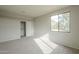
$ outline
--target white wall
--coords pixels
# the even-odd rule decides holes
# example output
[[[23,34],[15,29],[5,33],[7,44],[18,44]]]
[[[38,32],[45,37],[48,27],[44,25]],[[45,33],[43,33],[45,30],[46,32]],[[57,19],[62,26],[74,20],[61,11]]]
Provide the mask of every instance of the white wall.
[[[70,6],[70,7],[62,9],[59,10],[51,13],[47,15],[44,15],[39,17],[34,20],[35,32],[35,36],[38,36],[43,35],[47,33],[49,33],[50,37],[50,40],[57,43],[70,47],[79,49],[79,26],[78,28],[79,24],[79,6]],[[51,15],[54,15],[59,14],[64,12],[68,12],[69,10],[71,14],[70,17],[71,15],[70,20],[70,33],[58,32],[50,32],[50,23],[51,17],[50,19]]]
[[[33,30],[33,25],[31,25],[32,23],[31,19],[29,24],[29,22],[28,19],[22,20],[24,19],[16,19],[18,18],[14,19],[16,18],[6,17],[0,17],[0,42],[2,42],[11,40],[20,39],[21,35],[21,29],[20,31],[21,27],[20,21],[21,22],[22,21],[26,21],[26,32],[27,30],[26,34],[27,36],[25,37],[32,36],[33,34]],[[31,27],[32,27],[32,29],[30,28]],[[32,34],[32,35],[31,35],[31,34]]]
[[[26,24],[26,36],[28,37],[29,36],[33,36],[34,32],[34,27],[33,29],[34,25],[33,27],[33,21],[31,20],[32,21],[27,21]]]
[[[11,40],[16,39],[20,39],[20,31],[19,28],[20,30],[20,25],[18,20],[16,19],[6,18],[0,17],[0,42]]]

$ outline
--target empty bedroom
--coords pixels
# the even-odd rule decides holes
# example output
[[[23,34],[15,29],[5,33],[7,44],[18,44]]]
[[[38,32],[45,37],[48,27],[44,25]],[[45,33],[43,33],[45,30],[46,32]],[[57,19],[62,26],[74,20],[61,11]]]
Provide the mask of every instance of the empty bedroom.
[[[78,28],[79,22],[79,5],[0,5],[0,54],[78,54],[79,52],[79,26]]]

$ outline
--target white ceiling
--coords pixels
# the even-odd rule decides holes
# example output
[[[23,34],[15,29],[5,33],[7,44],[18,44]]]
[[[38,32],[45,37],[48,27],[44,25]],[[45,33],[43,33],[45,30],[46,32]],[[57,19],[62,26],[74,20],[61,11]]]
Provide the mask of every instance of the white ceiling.
[[[16,14],[30,17],[37,17],[48,13],[52,12],[61,8],[67,7],[69,5],[0,5],[0,11],[3,12],[15,13]]]

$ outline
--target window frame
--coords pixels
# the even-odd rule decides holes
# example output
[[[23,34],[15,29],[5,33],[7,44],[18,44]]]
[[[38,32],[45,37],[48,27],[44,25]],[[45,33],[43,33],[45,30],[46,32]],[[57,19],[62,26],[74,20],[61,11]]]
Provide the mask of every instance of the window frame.
[[[71,31],[71,12],[70,11],[66,11],[68,12],[59,13],[52,16],[58,15],[58,31],[53,31],[51,27],[51,19],[50,22],[50,31],[53,32],[59,32],[70,33]],[[69,31],[60,31],[59,28],[59,15],[62,14],[66,14],[64,13],[69,13]],[[52,17],[51,15],[50,19]]]

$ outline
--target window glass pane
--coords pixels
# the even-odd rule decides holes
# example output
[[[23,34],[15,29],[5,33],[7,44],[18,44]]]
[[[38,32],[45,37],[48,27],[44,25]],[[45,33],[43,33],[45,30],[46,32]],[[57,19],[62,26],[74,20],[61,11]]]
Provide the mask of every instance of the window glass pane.
[[[52,16],[51,19],[51,31],[58,31],[58,15],[54,15],[56,16]]]
[[[70,21],[70,13],[66,13],[63,15],[65,19],[64,20],[65,28],[65,32],[69,32],[70,30],[69,31]]]
[[[64,25],[65,27],[64,23],[64,19],[63,14],[61,14],[58,16],[59,24],[59,31],[64,31]]]
[[[59,20],[59,31],[69,32],[69,21],[70,13],[63,13],[65,14],[61,14],[58,16]]]

